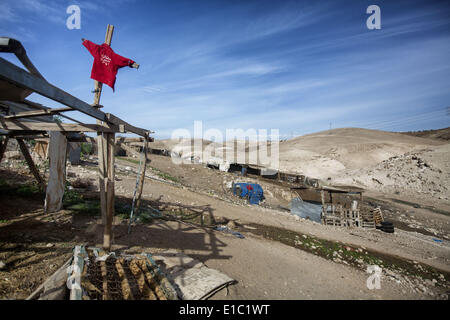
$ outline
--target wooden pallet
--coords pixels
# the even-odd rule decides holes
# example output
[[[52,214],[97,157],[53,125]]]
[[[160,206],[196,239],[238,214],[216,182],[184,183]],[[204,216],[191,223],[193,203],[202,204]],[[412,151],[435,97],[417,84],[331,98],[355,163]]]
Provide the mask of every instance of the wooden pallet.
[[[364,228],[370,228],[375,229],[376,227],[375,219],[374,217],[374,213],[372,212],[365,212],[361,214],[361,227]]]
[[[384,218],[380,207],[378,207],[373,210],[374,220],[376,224],[382,224],[380,223],[384,221]]]
[[[324,225],[339,226],[341,226],[341,219],[340,217],[332,216],[324,216],[322,219]]]

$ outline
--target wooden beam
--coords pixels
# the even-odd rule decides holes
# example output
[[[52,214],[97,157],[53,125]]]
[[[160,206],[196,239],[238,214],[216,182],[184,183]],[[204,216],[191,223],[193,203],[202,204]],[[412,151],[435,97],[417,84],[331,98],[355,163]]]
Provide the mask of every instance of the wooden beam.
[[[137,197],[136,204],[136,211],[137,213],[140,206],[141,198],[144,184],[147,158],[148,140],[146,136],[143,145],[143,152],[144,156],[143,165],[139,181]]]
[[[74,109],[67,107],[63,108],[58,108],[46,110],[26,111],[18,113],[11,115],[4,116],[5,119],[12,119],[23,118],[40,116],[58,114],[56,113],[67,111],[74,111]]]
[[[65,172],[67,141],[66,137],[60,132],[56,131],[52,131],[50,134],[50,141],[48,150],[49,156],[49,167],[50,171],[49,176],[44,207],[44,211],[47,213],[55,212],[60,210],[62,206],[62,199],[64,194],[65,182]]]
[[[31,90],[53,100],[91,116],[99,120],[103,121],[107,120],[105,114],[92,106],[49,83],[43,79],[31,74],[23,69],[13,64],[2,58],[0,58],[0,79],[4,80],[20,87]]]
[[[28,89],[67,106],[74,109],[91,116],[101,121],[108,121],[106,114],[96,108],[62,90],[42,79],[32,74],[2,58],[0,58],[0,79],[7,81],[20,87]],[[129,126],[127,131],[143,136],[142,129],[136,128],[132,126]]]
[[[119,118],[110,113],[106,113],[106,116],[109,122],[118,126],[123,124],[125,131],[134,133],[144,137],[148,135],[149,131],[141,128],[136,127],[131,125]]]
[[[29,152],[23,140],[19,138],[16,138],[22,153],[29,167],[32,174],[33,174],[42,190],[46,189],[45,188],[45,183],[41,176],[40,175],[38,170],[35,165]]]
[[[10,119],[6,119],[0,116],[0,129],[9,130],[48,131],[78,132],[119,132],[119,127],[115,125],[99,124],[77,124],[45,122],[37,122],[25,121]]]
[[[114,215],[114,179],[115,175],[114,160],[114,152],[115,142],[114,133],[104,133],[105,138],[107,147],[106,157],[107,156],[105,163],[106,163],[107,176],[106,179],[106,223],[104,226],[104,235],[103,248],[108,251],[111,249],[112,237],[112,227]]]
[[[95,80],[94,81],[94,101],[93,106],[97,108],[100,108],[100,101],[102,90],[102,83]],[[108,24],[107,27],[104,43],[109,45],[110,47],[111,43],[114,29],[114,26]]]
[[[102,132],[97,132],[98,161],[99,171],[99,181],[100,201],[102,221],[102,225],[106,226],[107,222],[107,209],[106,205],[107,201],[106,197],[107,193],[106,185],[107,171],[107,167],[106,162],[108,153],[106,137]],[[102,90],[102,83],[94,80],[94,100],[93,104],[96,108],[100,108],[100,101]],[[111,44],[114,26],[108,24],[105,37],[105,43],[109,45]],[[102,125],[104,123],[98,119],[97,122],[98,125]]]
[[[98,164],[99,184],[100,202],[102,222],[103,225],[106,225],[106,189],[105,185],[106,171],[106,167],[105,163],[107,155],[106,154],[107,148],[106,144],[105,139],[102,133],[98,133],[97,140],[98,152],[97,150],[98,156]]]
[[[139,152],[136,151],[132,148],[126,145],[126,144],[119,141],[118,140],[117,145],[122,148],[126,151],[126,152],[131,154],[134,155],[139,158],[140,156]]]
[[[26,130],[19,130],[17,131],[13,130],[6,133],[6,135],[10,137],[17,137],[28,138],[33,139],[34,137],[32,136],[41,135],[39,138],[44,138],[47,133],[46,131]]]

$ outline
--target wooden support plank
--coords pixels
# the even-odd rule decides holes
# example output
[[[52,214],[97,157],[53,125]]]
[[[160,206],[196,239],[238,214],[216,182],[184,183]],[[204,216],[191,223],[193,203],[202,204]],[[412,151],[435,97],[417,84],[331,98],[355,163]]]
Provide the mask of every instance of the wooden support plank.
[[[74,132],[120,132],[119,127],[115,125],[99,124],[80,124],[64,123],[42,122],[36,122],[7,119],[0,117],[0,129],[8,130],[43,131],[51,131]]]
[[[144,158],[141,170],[141,174],[139,180],[137,197],[136,202],[136,212],[137,212],[140,206],[141,198],[144,184],[146,167],[147,159],[148,139],[146,135],[145,140],[143,146],[143,152]]]
[[[157,298],[153,291],[150,289],[146,282],[146,279],[144,274],[139,266],[136,261],[137,260],[131,260],[129,264],[129,268],[132,273],[134,276],[138,285],[138,288],[140,292],[144,299],[149,300],[157,300]]]
[[[106,169],[105,161],[106,157],[105,152],[106,146],[105,139],[102,133],[97,134],[98,152],[98,163],[99,185],[100,199],[100,203],[102,222],[103,225],[106,225],[106,189],[105,187]]]
[[[64,194],[65,182],[65,171],[67,140],[63,134],[57,131],[50,131],[49,154],[49,169],[50,169],[45,201],[44,207],[45,213],[52,213],[60,210],[62,206],[62,199]]]
[[[40,175],[38,170],[35,165],[29,152],[23,140],[19,138],[16,139],[18,143],[22,153],[29,167],[31,172],[34,176],[38,183],[41,189],[44,190],[45,188],[45,183],[44,181]]]
[[[102,287],[103,291],[102,300],[109,300],[110,298],[108,287],[107,271],[106,262],[104,261],[100,261],[101,270],[102,278]]]
[[[0,58],[0,79],[4,80],[20,87],[31,90],[48,98],[84,113],[102,121],[106,121],[106,115],[102,112],[83,101],[56,87],[44,80],[30,73],[2,58]]]
[[[114,183],[108,179],[106,182],[106,222],[104,228],[103,249],[110,252],[112,241],[112,228],[114,212]]]
[[[26,111],[18,113],[12,115],[8,115],[3,118],[7,119],[11,119],[24,118],[40,116],[58,114],[56,113],[67,111],[74,111],[74,109],[67,107],[63,108],[58,108],[46,110]]]
[[[123,148],[126,152],[131,154],[134,155],[139,158],[140,156],[139,152],[135,151],[134,149],[128,146],[124,143],[121,143],[119,140],[118,143],[117,143],[119,147]]]
[[[23,88],[29,89],[48,98],[93,117],[101,121],[108,121],[106,114],[96,108],[62,90],[42,79],[32,74],[2,58],[0,58],[0,79],[4,80],[8,82]],[[143,130],[129,125],[127,132],[128,131],[143,136]],[[94,101],[94,105],[98,105],[100,101]]]
[[[124,121],[117,117],[109,113],[106,113],[107,118],[110,123],[117,125],[117,126],[122,125],[124,126],[125,131],[130,132],[132,132],[145,137],[149,133],[147,130],[133,126]]]
[[[9,139],[8,135],[7,137],[6,135],[5,137],[1,144],[0,145],[0,161],[1,163],[4,154],[6,150]]]
[[[108,133],[104,133],[105,138],[106,142],[106,146],[107,152],[103,152],[106,154],[106,159],[105,163],[107,172],[106,171],[107,176],[105,180],[106,182],[106,223],[104,227],[104,239],[103,248],[108,251],[111,249],[112,235],[112,227],[114,215],[114,201],[115,197],[114,192],[114,178],[115,174],[114,161],[114,153],[115,139],[114,134]]]
[[[106,161],[108,152],[107,151],[107,145],[106,138],[102,132],[97,132],[98,161],[99,169],[99,180],[100,202],[101,209],[102,223],[105,227],[107,224],[107,201],[106,197],[107,193],[106,185],[107,171]],[[102,90],[102,83],[95,80],[94,83],[94,101],[93,103],[94,107],[99,108],[100,106],[100,101]],[[105,39],[105,43],[109,45],[111,44],[112,37],[114,26],[108,24]],[[102,125],[103,123],[102,119],[97,119],[97,125]],[[104,119],[106,121],[106,114]]]
[[[114,133],[106,133],[106,139],[108,146],[108,159],[107,163],[108,167],[107,166],[108,171],[107,171],[109,179],[114,182],[115,170],[114,164],[115,156],[114,158],[115,148],[115,137]]]
[[[121,285],[123,298],[125,300],[134,300],[134,297],[126,274],[124,270],[123,265],[126,264],[126,263],[125,259],[121,258],[116,260],[115,266],[118,274],[121,281]]]

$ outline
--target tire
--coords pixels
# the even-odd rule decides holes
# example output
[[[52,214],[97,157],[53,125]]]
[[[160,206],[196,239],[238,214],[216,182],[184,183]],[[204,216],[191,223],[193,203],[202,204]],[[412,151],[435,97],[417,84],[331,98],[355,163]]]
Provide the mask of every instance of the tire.
[[[389,228],[383,227],[385,228],[381,228],[382,231],[388,233],[394,233],[394,229],[393,227],[391,228],[387,227]]]

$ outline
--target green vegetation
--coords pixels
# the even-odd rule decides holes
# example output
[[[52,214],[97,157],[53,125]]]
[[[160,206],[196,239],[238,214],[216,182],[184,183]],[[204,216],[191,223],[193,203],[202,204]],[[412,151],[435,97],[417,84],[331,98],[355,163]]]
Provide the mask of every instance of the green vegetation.
[[[82,144],[81,142],[81,155],[86,156],[93,154],[93,145],[91,143],[87,143],[83,142]]]
[[[176,183],[181,183],[181,181],[177,178],[170,175],[169,174],[162,171],[154,167],[150,167],[155,173],[157,176],[163,179],[172,181]]]
[[[122,160],[127,161],[131,163],[139,165],[140,161],[139,163],[139,160],[133,159],[126,157],[120,156],[116,156],[116,158]]]
[[[15,195],[23,197],[28,197],[45,196],[45,193],[40,190],[38,185],[34,184],[30,184],[16,185],[10,184],[5,180],[1,179],[3,180],[0,180],[0,194],[4,196]]]
[[[327,259],[346,263],[358,268],[364,267],[367,265],[377,265],[383,268],[395,271],[405,275],[420,277],[426,279],[438,279],[440,274],[444,275],[446,281],[450,281],[450,273],[433,268],[427,265],[399,258],[391,255],[356,247],[338,242],[322,239],[292,231],[270,226],[254,224],[249,225],[255,228],[247,232],[259,235],[271,240],[275,240],[290,246],[309,252]]]
[[[90,200],[84,199],[82,195],[78,192],[73,190],[68,190],[69,183],[66,183],[66,188],[63,199],[63,208],[74,212],[80,214],[86,214],[92,216],[99,216],[101,211],[100,204],[100,200],[96,199]],[[119,216],[122,218],[128,218],[129,214],[131,210],[131,206],[123,202],[115,201],[115,215]]]
[[[169,174],[160,170],[160,169],[150,166],[150,169],[159,177],[165,180],[169,180],[176,183],[181,183],[182,181],[176,177],[172,176]],[[139,160],[133,159],[126,157],[117,156],[115,157],[121,160],[127,161],[134,164],[139,165],[140,161]]]

